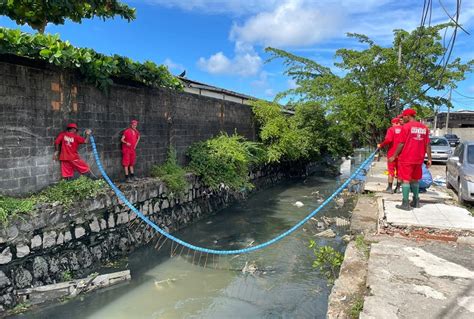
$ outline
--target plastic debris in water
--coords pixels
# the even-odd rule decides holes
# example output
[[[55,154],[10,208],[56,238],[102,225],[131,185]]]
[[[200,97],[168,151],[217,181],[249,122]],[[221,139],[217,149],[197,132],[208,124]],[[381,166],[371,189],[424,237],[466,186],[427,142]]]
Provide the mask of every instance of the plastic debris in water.
[[[304,205],[302,202],[298,201],[296,201],[293,205],[297,207],[303,207]]]

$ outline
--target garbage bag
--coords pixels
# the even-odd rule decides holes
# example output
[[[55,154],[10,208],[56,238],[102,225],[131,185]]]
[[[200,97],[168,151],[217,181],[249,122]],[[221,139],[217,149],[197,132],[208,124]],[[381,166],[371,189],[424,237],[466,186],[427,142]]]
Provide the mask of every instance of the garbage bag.
[[[419,185],[420,189],[426,189],[430,187],[433,183],[433,179],[431,174],[430,172],[424,163],[422,165],[422,177],[420,181],[419,180]]]

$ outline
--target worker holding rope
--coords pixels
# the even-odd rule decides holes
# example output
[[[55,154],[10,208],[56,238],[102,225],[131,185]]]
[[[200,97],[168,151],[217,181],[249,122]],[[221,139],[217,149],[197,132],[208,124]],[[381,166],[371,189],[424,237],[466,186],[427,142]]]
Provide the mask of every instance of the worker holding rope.
[[[397,117],[391,120],[392,126],[387,130],[384,141],[377,145],[378,150],[379,149],[383,148],[388,145],[387,158],[390,158],[395,152],[400,142],[400,138],[402,129],[400,122],[400,119]],[[392,194],[400,191],[400,181],[397,177],[397,166],[398,162],[396,158],[391,162],[387,160],[388,180],[388,184],[385,192]],[[395,190],[393,190],[393,182],[396,177],[397,179]]]
[[[76,170],[81,174],[88,174],[90,171],[89,165],[82,159],[80,157],[77,150],[80,144],[89,143],[89,138],[91,133],[91,129],[86,129],[85,132],[86,138],[83,137],[77,134],[78,130],[78,127],[76,123],[71,123],[67,125],[66,130],[60,133],[55,140],[54,144],[55,146],[55,151],[53,156],[53,160],[59,160],[61,164],[61,173],[63,178],[67,180],[72,179]]]

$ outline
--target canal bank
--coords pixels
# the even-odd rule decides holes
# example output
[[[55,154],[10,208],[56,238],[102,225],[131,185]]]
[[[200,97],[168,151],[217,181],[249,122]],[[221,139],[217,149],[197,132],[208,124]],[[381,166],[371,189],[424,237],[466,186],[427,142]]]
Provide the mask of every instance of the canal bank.
[[[351,230],[356,240],[349,243],[339,277],[336,281],[329,298],[327,318],[365,318],[471,318],[474,312],[474,291],[472,287],[474,273],[472,237],[474,233],[474,219],[465,208],[455,206],[451,193],[441,186],[432,186],[427,193],[421,194],[421,208],[405,212],[395,210],[393,202],[401,202],[400,195],[387,194],[382,191],[386,188],[385,161],[374,162],[367,178],[365,194],[360,196],[351,218]],[[444,166],[436,165],[431,168],[433,176],[444,176]]]
[[[312,224],[307,224],[300,230],[266,249],[249,254],[215,260],[202,258],[200,263],[192,261],[200,258],[186,251],[171,258],[170,253],[173,249],[169,241],[158,251],[151,245],[143,246],[132,253],[117,267],[127,267],[131,270],[132,280],[129,284],[78,298],[63,305],[57,305],[44,309],[37,309],[26,318],[123,318],[133,313],[135,318],[150,318],[154,317],[179,318],[187,317],[204,318],[260,318],[280,316],[291,318],[322,318],[326,312],[329,289],[327,279],[316,271],[312,266],[314,259],[308,246],[311,238],[321,245],[330,245],[339,250],[343,250],[345,246],[342,237],[348,228],[332,225],[335,238],[316,238]],[[321,204],[321,199],[329,197],[341,182],[340,178],[317,176],[301,179],[283,180],[276,185],[253,194],[245,201],[237,203],[215,215],[204,218],[174,233],[177,237],[197,245],[218,249],[237,249],[269,240],[292,226]],[[350,200],[341,206],[333,202],[320,213],[326,218],[347,217],[353,207]],[[295,202],[301,202],[304,206],[296,207]]]
[[[1,229],[0,269],[1,285],[0,301],[4,309],[13,307],[19,302],[16,297],[16,290],[64,281],[68,278],[79,278],[87,275],[102,264],[106,264],[129,254],[134,250],[149,243],[155,244],[158,236],[153,230],[140,223],[134,214],[110,192],[95,198],[83,201],[67,208],[55,204],[39,206],[34,213],[23,219],[13,221],[6,227]],[[120,184],[120,188],[135,206],[154,222],[168,232],[175,232],[201,219],[214,214],[235,202],[241,196],[224,189],[212,192],[201,184],[196,177],[188,174],[188,186],[184,196],[174,197],[158,179],[143,179],[133,184]],[[285,165],[267,166],[251,174],[253,183],[261,190],[278,184],[295,176],[301,176],[316,171],[333,175],[333,170],[326,164],[311,163],[304,165],[292,165],[291,169]]]

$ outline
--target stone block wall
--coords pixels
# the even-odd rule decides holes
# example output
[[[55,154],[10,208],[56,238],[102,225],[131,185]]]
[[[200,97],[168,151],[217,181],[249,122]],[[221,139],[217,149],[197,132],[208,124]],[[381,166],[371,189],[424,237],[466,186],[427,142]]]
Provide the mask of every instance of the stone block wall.
[[[39,190],[60,179],[59,163],[52,161],[54,139],[65,127],[68,122],[77,122],[82,132],[84,128],[92,128],[104,167],[112,178],[122,177],[120,139],[122,130],[128,126],[131,119],[138,119],[141,139],[137,149],[138,155],[136,169],[137,175],[146,176],[152,165],[164,161],[170,144],[176,148],[181,162],[185,162],[185,151],[192,143],[210,138],[223,130],[231,135],[235,131],[253,141],[255,134],[253,116],[249,106],[233,102],[171,90],[141,87],[135,83],[112,85],[108,92],[104,92],[91,85],[84,82],[80,75],[55,68],[43,63],[6,55],[0,55],[0,195],[20,195]],[[80,149],[80,154],[90,164],[94,173],[99,174],[94,162],[90,146],[84,144]]]

